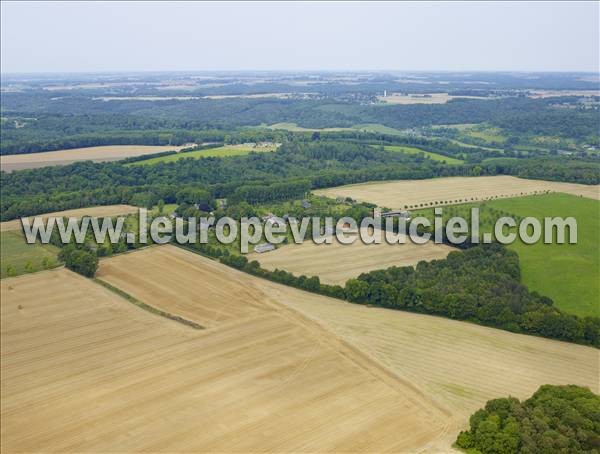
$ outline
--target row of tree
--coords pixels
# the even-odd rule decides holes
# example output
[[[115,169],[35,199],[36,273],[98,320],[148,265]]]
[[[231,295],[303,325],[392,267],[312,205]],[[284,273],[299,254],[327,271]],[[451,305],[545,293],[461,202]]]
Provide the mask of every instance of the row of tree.
[[[355,303],[441,316],[459,320],[463,320],[516,332],[534,335],[600,347],[600,317],[579,317],[565,313],[554,307],[551,299],[530,291],[520,281],[520,270],[517,254],[497,243],[480,245],[466,249],[462,252],[451,252],[446,259],[429,262],[422,261],[415,267],[393,267],[360,275],[357,279],[350,279],[344,287],[321,284],[318,277],[295,276],[284,270],[269,271],[261,268],[257,261],[249,262],[244,256],[230,255],[219,248],[204,244],[196,244],[191,247],[200,252],[220,259],[223,263],[264,278],[305,290],[347,300]]]

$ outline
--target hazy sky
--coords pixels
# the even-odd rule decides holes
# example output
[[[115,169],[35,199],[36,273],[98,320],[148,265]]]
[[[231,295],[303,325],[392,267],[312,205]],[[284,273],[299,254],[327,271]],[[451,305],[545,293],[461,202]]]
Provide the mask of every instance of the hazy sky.
[[[268,70],[344,70],[363,69],[386,70],[520,70],[543,71],[599,71],[599,2],[566,3],[550,2],[509,3],[437,2],[426,3],[358,2],[305,3],[243,2],[216,3],[168,2],[1,2],[1,60],[3,72],[187,70]]]

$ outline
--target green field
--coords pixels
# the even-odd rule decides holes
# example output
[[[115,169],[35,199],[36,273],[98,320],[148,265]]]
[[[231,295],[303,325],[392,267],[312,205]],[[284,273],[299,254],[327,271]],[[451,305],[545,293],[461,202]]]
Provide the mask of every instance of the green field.
[[[598,298],[600,291],[600,201],[559,193],[543,195],[497,200],[480,204],[481,232],[493,232],[493,223],[499,217],[513,215],[519,224],[521,218],[532,216],[543,222],[544,217],[574,217],[577,222],[577,244],[546,244],[539,242],[529,245],[518,240],[507,247],[518,253],[522,275],[522,280],[530,289],[553,299],[556,306],[568,312],[582,316],[591,315],[600,316],[600,302]],[[456,215],[470,218],[468,214],[474,203],[444,208],[444,220]],[[423,214],[432,218],[432,210],[423,210]],[[517,233],[515,228],[510,231]]]
[[[375,133],[391,135],[402,135],[406,134],[397,129],[380,124],[364,124],[356,125],[351,128],[364,132]]]
[[[439,154],[431,152],[425,151],[415,147],[403,146],[386,146],[383,148],[387,151],[400,152],[410,154],[417,154],[421,153],[433,160],[442,162],[446,162],[448,164],[462,164],[464,161],[454,158],[449,157]]]
[[[276,130],[284,130],[292,132],[324,132],[333,131],[331,132],[340,131],[351,131],[353,128],[336,127],[328,128],[306,128],[299,126],[295,123],[285,122],[280,122],[266,127],[267,129]]]
[[[128,166],[145,165],[151,165],[163,162],[173,162],[181,159],[188,158],[198,159],[204,157],[222,157],[244,155],[254,152],[271,152],[276,150],[277,146],[276,144],[240,144],[238,145],[228,145],[220,147],[193,151],[152,158],[145,160],[127,164]]]
[[[14,231],[0,232],[1,270],[0,277],[4,278],[55,267],[60,264],[57,257],[59,249],[52,245],[43,245],[39,243],[33,244],[27,244],[21,232]]]
[[[371,124],[361,124],[350,127],[340,127],[318,128],[307,128],[299,126],[296,123],[286,122],[278,123],[269,126],[263,124],[261,127],[273,130],[284,130],[292,132],[327,132],[350,131],[354,131],[354,130],[363,132],[393,135],[403,135],[402,131],[380,124],[375,123]]]

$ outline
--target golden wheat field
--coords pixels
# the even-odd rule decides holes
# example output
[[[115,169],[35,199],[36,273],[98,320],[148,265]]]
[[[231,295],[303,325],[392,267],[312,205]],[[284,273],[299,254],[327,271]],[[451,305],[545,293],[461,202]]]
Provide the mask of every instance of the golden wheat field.
[[[562,192],[594,199],[600,201],[600,186],[526,179],[509,176],[487,176],[483,177],[458,177],[438,178],[422,180],[406,180],[349,185],[317,190],[314,194],[335,198],[339,196],[344,197],[350,197],[356,200],[373,203],[379,206],[395,209],[418,208],[422,206],[434,206],[485,200],[493,198],[515,197],[548,191],[553,192]]]
[[[60,268],[1,281],[2,399],[2,452],[60,451],[247,452],[449,452],[458,432],[468,424],[468,415],[491,398],[509,395],[525,398],[543,383],[584,385],[598,393],[598,349],[516,334],[447,319],[355,305],[262,280],[174,246],[156,246],[101,260],[98,278],[159,309],[208,326],[199,330],[144,310],[93,281]]]
[[[328,298],[307,298],[300,301],[285,302],[359,349],[400,377],[421,389],[423,393],[435,400],[452,414],[446,444],[451,444],[459,431],[467,427],[469,416],[491,399],[511,395],[522,399],[527,398],[542,384],[575,384],[588,387],[596,393],[600,392],[600,352],[595,348],[513,333],[444,318],[351,304]],[[437,448],[444,450],[445,443],[441,443]]]
[[[126,254],[143,262],[150,260],[157,265],[146,270],[165,286],[178,276],[184,276],[199,295],[210,293],[222,306],[246,304],[233,287],[221,287],[227,278],[249,287],[248,302],[256,307],[252,312],[239,311],[236,316],[201,331],[143,310],[96,283],[62,268],[1,281],[2,339],[2,452],[62,451],[255,452],[412,452],[430,447],[447,431],[447,414],[408,383],[398,379],[369,358],[281,303],[281,297],[300,302],[305,292],[263,282],[174,247],[164,246]],[[199,310],[198,320],[206,320],[205,299],[194,300]],[[169,300],[160,300],[163,309],[176,309]],[[130,262],[114,268],[127,275]],[[196,264],[189,267],[173,267],[182,261]],[[100,267],[105,269],[114,259],[104,259]],[[175,291],[172,298],[184,300]]]
[[[446,245],[430,242],[423,244],[416,244],[407,239],[405,244],[389,244],[383,236],[380,244],[365,244],[359,237],[352,245],[345,245],[339,242],[334,235],[332,244],[317,244],[312,241],[306,241],[301,244],[285,245],[273,251],[261,254],[255,253],[248,254],[248,260],[257,260],[263,268],[271,270],[282,269],[298,275],[319,276],[322,283],[343,285],[348,279],[356,277],[362,273],[394,266],[413,266],[423,260],[428,261],[444,258],[454,249]]]
[[[0,170],[8,172],[18,170],[69,164],[80,161],[91,160],[97,162],[103,162],[121,160],[130,157],[144,156],[150,154],[173,150],[178,151],[193,144],[187,144],[182,146],[160,145],[115,145],[90,147],[69,149],[36,153],[8,155],[4,155],[0,157]]]
[[[138,212],[138,207],[123,204],[121,205],[111,205],[91,207],[81,208],[43,214],[37,215],[45,221],[51,217],[73,217],[80,218],[84,216],[101,217],[111,217],[119,215],[124,215]],[[22,226],[20,218],[12,221],[0,222],[0,232],[21,230]],[[32,221],[33,217],[29,217],[30,221]]]

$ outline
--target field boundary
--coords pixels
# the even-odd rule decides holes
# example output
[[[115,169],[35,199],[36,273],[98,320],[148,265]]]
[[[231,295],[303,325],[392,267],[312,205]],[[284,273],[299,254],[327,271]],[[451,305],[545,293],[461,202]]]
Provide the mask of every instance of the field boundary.
[[[197,323],[177,315],[172,314],[157,308],[141,301],[124,291],[98,278],[92,278],[93,281],[123,298],[138,307],[151,313],[174,321],[188,326],[194,329],[201,330],[206,329],[205,327]]]
[[[445,416],[452,417],[451,411],[442,403],[427,394],[425,390],[390,368],[327,327],[325,323],[304,313],[288,304],[271,301],[264,301],[267,305],[278,309],[283,316],[293,320],[310,331],[318,340],[324,336],[336,342],[337,346],[327,342],[330,347],[335,349],[342,356],[352,361],[364,370],[383,381],[395,389],[400,385],[410,389],[432,405]],[[223,266],[257,279],[264,281],[270,285],[287,287],[294,291],[304,292],[317,295],[323,298],[331,299],[339,303],[354,305],[355,303],[323,295],[319,293],[301,289],[280,283],[263,276],[258,276],[236,268],[224,263],[197,250],[176,243],[172,245],[191,253],[216,262]]]

